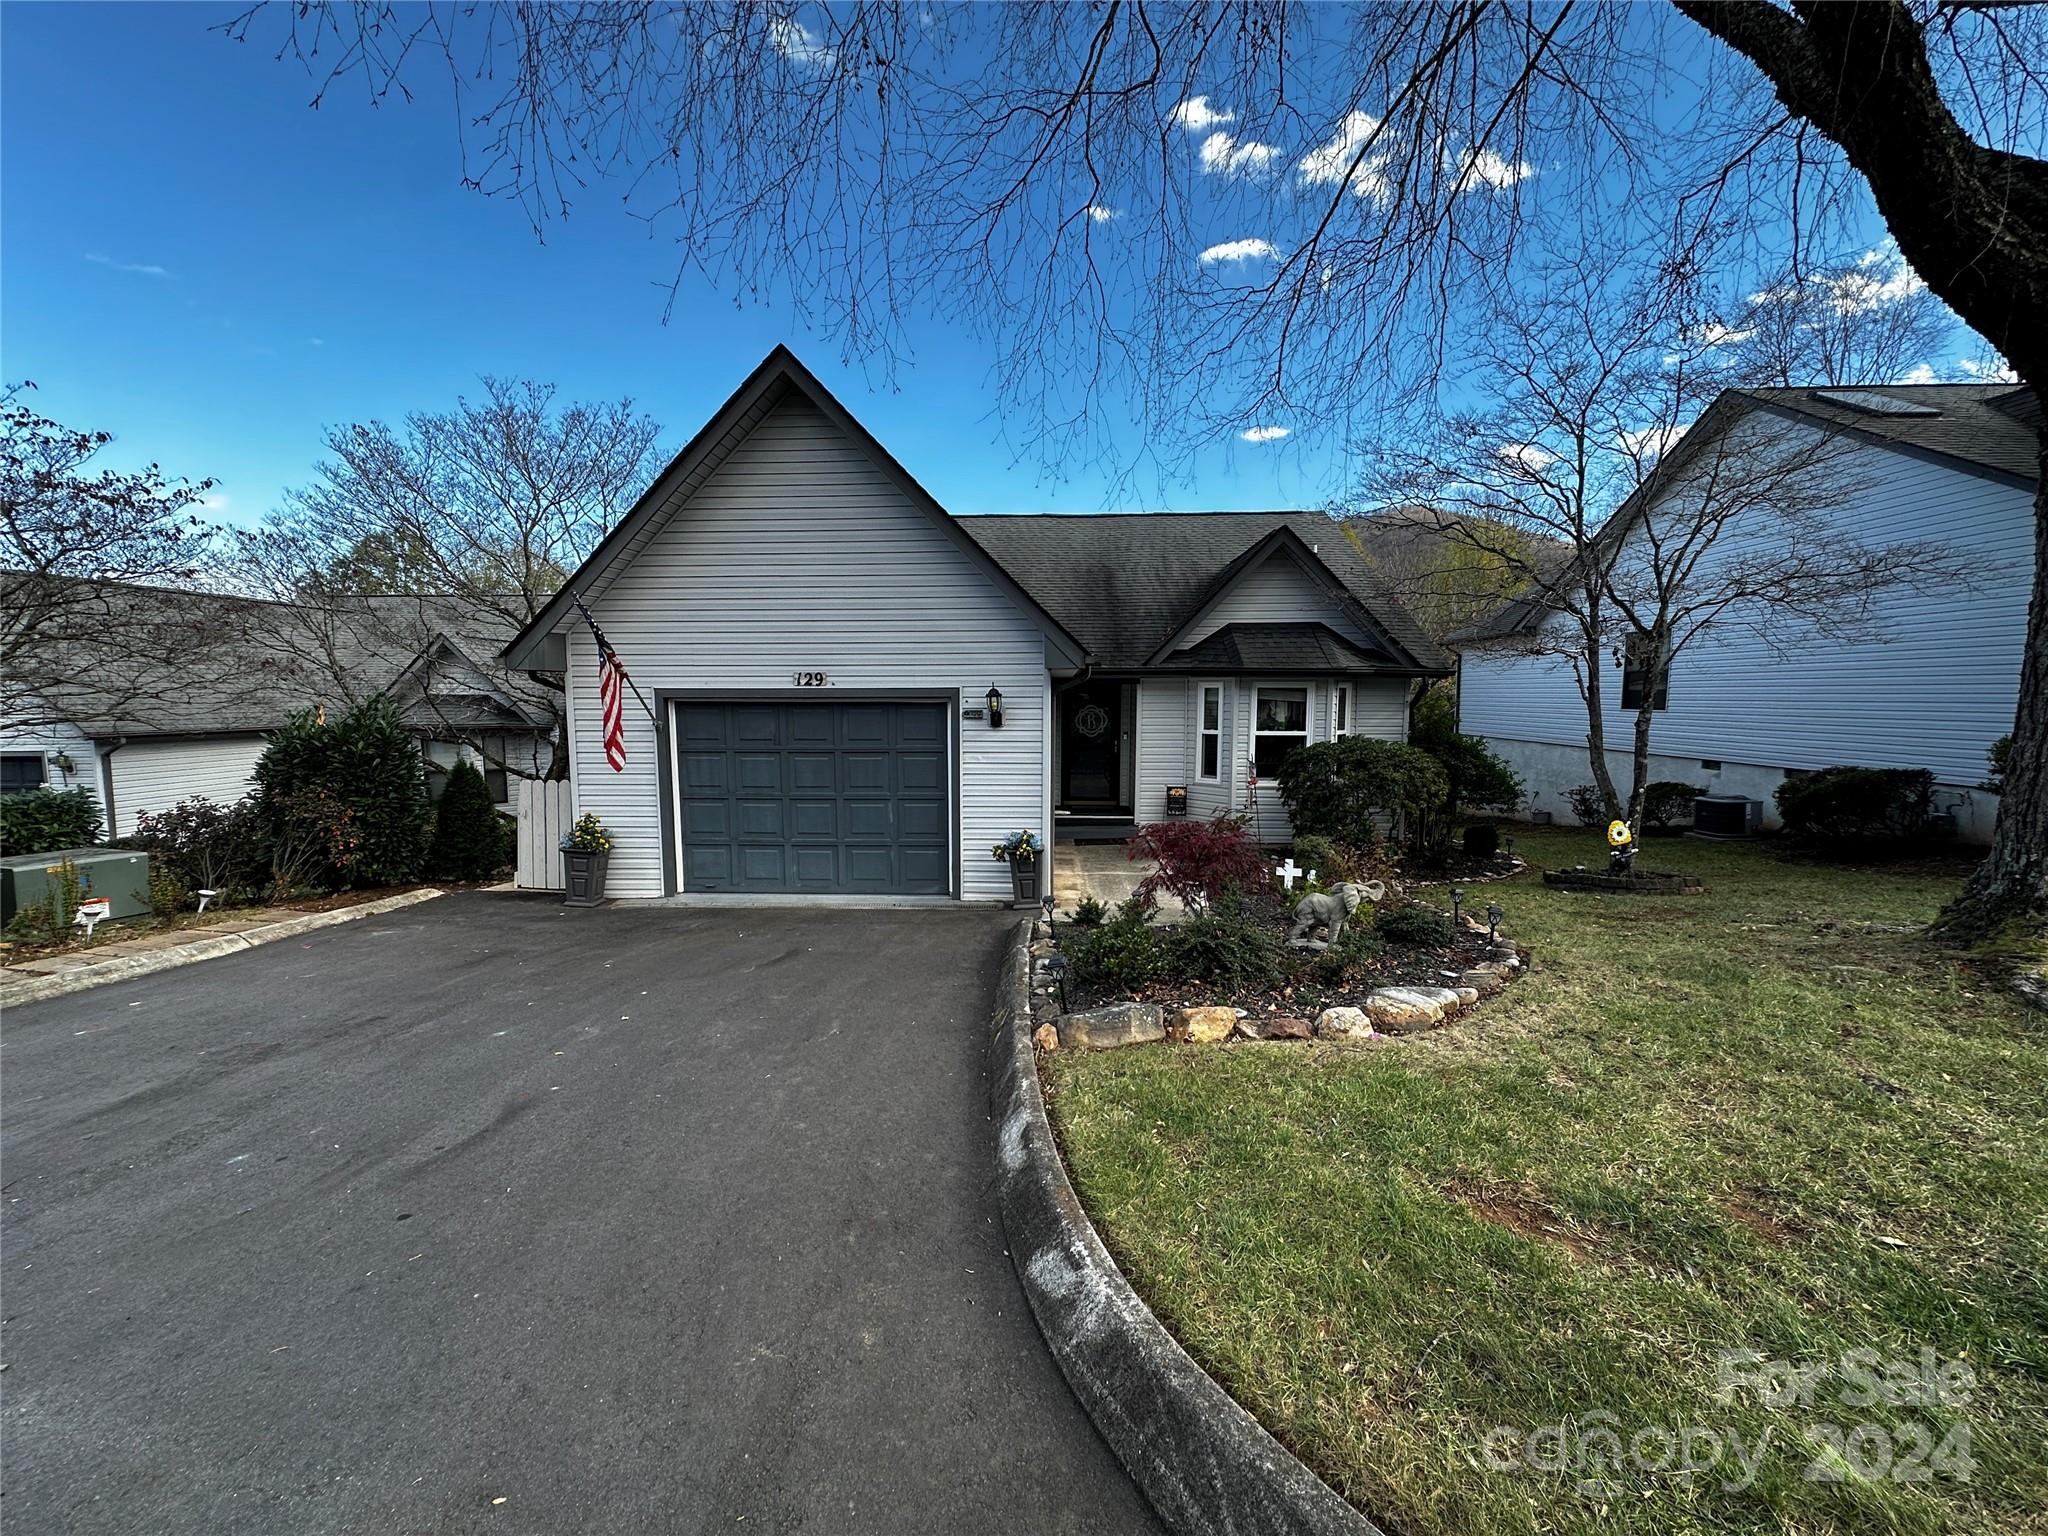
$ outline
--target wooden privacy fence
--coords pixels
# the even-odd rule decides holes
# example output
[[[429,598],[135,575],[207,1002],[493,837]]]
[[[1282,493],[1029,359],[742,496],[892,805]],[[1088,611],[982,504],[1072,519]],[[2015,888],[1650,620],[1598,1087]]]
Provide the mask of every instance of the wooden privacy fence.
[[[559,843],[572,821],[571,785],[565,780],[517,780],[517,816],[518,824],[516,886],[526,889],[563,890],[566,878]]]

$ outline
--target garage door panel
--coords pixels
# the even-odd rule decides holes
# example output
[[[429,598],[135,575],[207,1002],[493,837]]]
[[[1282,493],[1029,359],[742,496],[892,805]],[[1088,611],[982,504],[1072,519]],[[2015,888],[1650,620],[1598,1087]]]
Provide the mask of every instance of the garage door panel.
[[[787,803],[779,799],[769,800],[750,799],[736,802],[735,830],[739,837],[750,840],[763,838],[781,840],[787,835],[785,810]]]
[[[774,706],[734,705],[732,709],[732,739],[742,746],[779,745],[781,741],[781,710]]]
[[[914,893],[947,894],[953,881],[950,709],[937,703],[837,702],[806,701],[677,706],[677,824],[682,838],[683,888],[699,891]]]
[[[794,800],[790,802],[792,836],[803,839],[836,839],[840,830],[837,801],[821,799],[817,800]]]
[[[829,891],[840,884],[839,851],[836,847],[798,846],[792,850],[795,882],[800,888],[824,891]]]
[[[935,800],[921,801],[904,800],[896,803],[896,818],[899,841],[944,841],[947,829],[947,807],[944,802]]]
[[[843,802],[843,835],[847,838],[870,842],[888,842],[893,840],[895,825],[891,802],[884,800],[850,800]]]
[[[837,790],[837,757],[829,752],[797,752],[789,754],[789,788],[792,793],[834,794]]]
[[[940,754],[917,752],[898,753],[897,764],[900,790],[906,794],[922,792],[935,793],[943,789],[945,778],[945,758]]]
[[[840,758],[844,790],[848,793],[886,793],[893,787],[892,760],[888,753],[846,752]]]
[[[781,753],[739,752],[732,754],[733,786],[736,792],[744,794],[781,794],[784,788],[784,758]]]
[[[680,761],[682,786],[686,792],[699,792],[707,794],[724,794],[729,784],[729,762],[725,753],[690,752],[682,755]]]
[[[737,849],[737,874],[742,883],[763,888],[781,888],[788,884],[788,850],[779,844],[771,845],[740,844]]]
[[[898,878],[905,886],[945,886],[947,879],[948,854],[944,847],[926,848],[905,846],[898,850]]]

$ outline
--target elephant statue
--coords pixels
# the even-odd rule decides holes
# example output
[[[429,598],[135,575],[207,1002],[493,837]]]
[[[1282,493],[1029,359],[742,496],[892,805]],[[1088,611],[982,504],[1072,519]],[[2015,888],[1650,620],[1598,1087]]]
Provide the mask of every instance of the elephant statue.
[[[1296,905],[1288,943],[1304,947],[1317,947],[1317,942],[1309,936],[1318,928],[1327,929],[1327,937],[1322,943],[1330,946],[1340,942],[1347,922],[1363,902],[1377,903],[1385,899],[1386,889],[1382,882],[1374,880],[1361,883],[1344,882],[1326,891],[1305,896]]]

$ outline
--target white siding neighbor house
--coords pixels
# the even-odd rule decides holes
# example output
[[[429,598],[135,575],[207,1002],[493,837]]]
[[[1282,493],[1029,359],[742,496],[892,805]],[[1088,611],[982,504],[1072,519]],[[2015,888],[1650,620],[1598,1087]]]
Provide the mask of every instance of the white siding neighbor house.
[[[37,789],[88,789],[99,802],[108,837],[131,836],[140,817],[197,797],[228,805],[247,794],[269,733],[299,709],[340,709],[374,694],[389,697],[420,742],[434,792],[458,756],[480,767],[502,808],[510,808],[515,778],[545,776],[552,762],[548,717],[511,690],[532,687],[471,658],[491,655],[506,632],[435,599],[380,596],[345,599],[316,613],[295,605],[101,582],[98,599],[120,611],[124,635],[161,633],[163,656],[132,642],[96,649],[88,631],[72,647],[75,679],[44,694],[10,692],[0,702],[0,794]]]
[[[1785,655],[1739,624],[1708,632],[1673,660],[1653,723],[1651,778],[1705,786],[1709,792],[1763,801],[1765,825],[1775,824],[1774,790],[1791,774],[1842,764],[1931,769],[1937,781],[1936,809],[1953,813],[1964,839],[1989,840],[1997,798],[1981,789],[1990,745],[2013,728],[2032,571],[2039,407],[2030,391],[2006,385],[1935,385],[1817,392],[1785,389],[1746,392],[1746,409],[1839,439],[1843,449],[1830,463],[1848,489],[1829,517],[1835,530],[1863,545],[1935,540],[1968,558],[1969,585],[1885,591],[1874,637],[1802,640]],[[1484,737],[1528,782],[1530,808],[1569,821],[1568,791],[1590,780],[1584,707],[1569,663],[1515,652],[1531,630],[1552,619],[1534,602],[1512,606],[1462,643],[1460,709],[1462,729]],[[1610,768],[1625,793],[1635,710],[1622,708],[1621,662],[1608,656],[1603,690]],[[1722,539],[1732,549],[1751,536],[1738,523]]]
[[[1051,839],[1091,826],[1110,836],[1168,815],[1169,789],[1185,790],[1189,816],[1250,809],[1268,840],[1288,835],[1272,776],[1293,746],[1351,731],[1405,737],[1411,689],[1450,670],[1448,660],[1383,593],[1337,523],[1318,513],[953,518],[786,349],[778,348],[701,431],[503,656],[508,666],[567,676],[574,806],[604,821],[615,839],[607,891],[616,897],[1007,898],[1010,874],[989,847],[1016,830]],[[595,625],[635,684],[623,694],[623,767],[607,757]]]

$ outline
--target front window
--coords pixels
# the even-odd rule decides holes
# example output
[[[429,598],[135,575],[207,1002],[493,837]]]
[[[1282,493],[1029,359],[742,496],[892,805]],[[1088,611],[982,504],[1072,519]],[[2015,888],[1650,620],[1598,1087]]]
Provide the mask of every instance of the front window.
[[[1332,738],[1343,737],[1351,732],[1351,685],[1339,684],[1334,688],[1332,710]]]
[[[1205,780],[1217,780],[1220,775],[1220,737],[1221,686],[1217,685],[1204,685],[1201,690],[1201,706],[1199,755],[1199,777]]]
[[[1650,708],[1655,711],[1667,708],[1669,676],[1669,658],[1661,652],[1653,636],[1646,634],[1634,634],[1629,637],[1624,652],[1621,685],[1621,708],[1626,711],[1641,710],[1646,688],[1651,692]]]
[[[45,760],[41,753],[0,755],[0,793],[22,793],[42,789],[46,783]]]
[[[1276,779],[1284,762],[1291,753],[1308,742],[1308,690],[1304,687],[1259,687],[1256,693],[1253,741],[1253,763],[1261,781]]]

